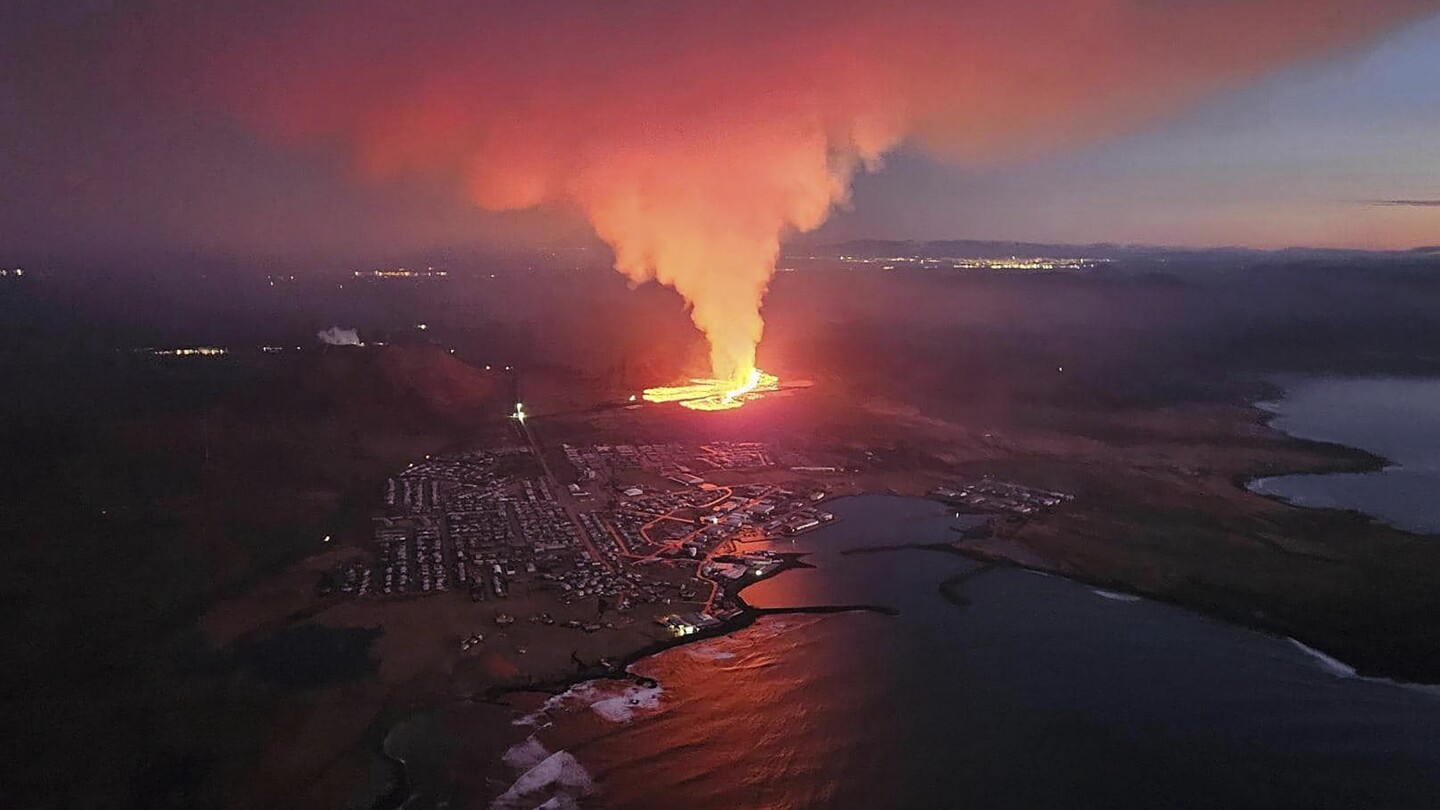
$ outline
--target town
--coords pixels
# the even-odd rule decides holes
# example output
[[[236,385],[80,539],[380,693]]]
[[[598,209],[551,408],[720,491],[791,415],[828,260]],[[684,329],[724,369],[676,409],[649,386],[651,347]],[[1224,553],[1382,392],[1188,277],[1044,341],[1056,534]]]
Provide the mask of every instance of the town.
[[[1034,488],[986,477],[975,481],[961,481],[931,490],[931,496],[941,501],[966,509],[981,512],[991,512],[1027,515],[1054,508],[1074,499],[1071,494]]]
[[[592,632],[650,618],[677,637],[721,624],[739,614],[738,588],[781,569],[786,558],[767,548],[745,546],[811,531],[836,519],[822,508],[828,489],[769,483],[720,484],[708,477],[780,469],[778,461],[798,459],[753,441],[697,444],[560,446],[569,469],[555,473],[533,446],[520,445],[425,458],[385,482],[381,512],[373,523],[373,556],[349,562],[326,578],[321,589],[357,599],[400,599],[459,592],[474,601],[495,603],[494,625],[502,628],[516,621],[518,612],[529,609],[528,621]],[[484,642],[483,632],[461,640],[462,652]],[[570,619],[555,616],[568,607]]]

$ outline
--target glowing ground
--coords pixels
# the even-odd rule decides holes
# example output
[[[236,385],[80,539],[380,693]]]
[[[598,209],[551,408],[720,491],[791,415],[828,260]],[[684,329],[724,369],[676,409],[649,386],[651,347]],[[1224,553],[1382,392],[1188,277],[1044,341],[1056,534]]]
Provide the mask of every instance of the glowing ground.
[[[747,402],[762,397],[764,393],[779,390],[779,381],[776,376],[756,369],[752,369],[739,380],[725,380],[709,378],[692,378],[688,385],[650,388],[643,391],[643,398],[652,403],[677,402],[684,407],[704,411],[726,410],[740,407]]]

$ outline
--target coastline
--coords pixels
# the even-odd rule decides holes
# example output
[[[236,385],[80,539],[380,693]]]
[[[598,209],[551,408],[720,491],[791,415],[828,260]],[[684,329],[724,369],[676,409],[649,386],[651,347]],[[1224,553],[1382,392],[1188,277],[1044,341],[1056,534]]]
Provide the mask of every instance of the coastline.
[[[1002,549],[986,549],[967,544],[969,538],[962,538],[951,544],[919,544],[908,547],[939,551],[950,551],[978,562],[1003,565],[1042,574],[1057,576],[1097,589],[1165,603],[1298,644],[1348,669],[1353,677],[1372,679],[1409,687],[1440,686],[1440,671],[1421,667],[1422,677],[1413,677],[1413,666],[1400,658],[1384,663],[1351,664],[1326,638],[1324,625],[1307,626],[1275,620],[1263,613],[1213,601],[1208,602],[1134,585],[1126,580],[1089,575],[1054,563],[1038,565],[1005,553]],[[1340,443],[1291,435],[1271,425],[1278,414],[1264,407],[1260,401],[1248,405],[1257,425],[1273,431],[1300,446],[1321,450],[1332,462],[1261,472],[1243,472],[1230,477],[1231,484],[1246,494],[1265,499],[1289,509],[1305,511],[1319,519],[1362,523],[1379,527],[1417,541],[1440,537],[1396,527],[1379,518],[1356,509],[1295,504],[1283,498],[1250,489],[1251,482],[1265,478],[1293,475],[1323,475],[1379,472],[1394,465],[1389,459],[1367,450]],[[1305,556],[1292,550],[1276,549],[1295,556]]]
[[[1274,471],[1242,473],[1231,477],[1231,484],[1248,493],[1294,508],[1335,511],[1357,515],[1373,521],[1384,522],[1359,510],[1333,507],[1312,506],[1296,503],[1281,496],[1253,489],[1253,485],[1257,482],[1269,479],[1293,476],[1320,476],[1338,474],[1370,474],[1401,467],[1396,462],[1377,453],[1336,440],[1294,435],[1274,426],[1273,422],[1282,414],[1264,406],[1282,401],[1276,398],[1249,403],[1255,414],[1255,424],[1284,435],[1290,440],[1330,451],[1342,451],[1352,458],[1347,462],[1338,462],[1333,465],[1312,466],[1301,469],[1282,469]],[[1413,535],[1418,533],[1392,526]]]
[[[1286,399],[1286,390],[1276,382],[1274,395],[1252,402],[1251,406],[1258,411],[1257,424],[1278,432],[1294,441],[1309,443],[1328,448],[1336,448],[1363,456],[1367,459],[1349,467],[1331,469],[1327,467],[1290,471],[1286,470],[1246,476],[1235,480],[1236,485],[1251,493],[1285,505],[1303,509],[1328,509],[1356,515],[1409,534],[1440,539],[1440,529],[1432,530],[1420,529],[1353,507],[1314,505],[1301,502],[1281,494],[1266,491],[1256,486],[1271,479],[1317,477],[1338,474],[1367,475],[1385,473],[1405,473],[1413,470],[1414,466],[1370,449],[1358,446],[1343,438],[1324,435],[1319,431],[1291,432],[1276,426],[1273,422],[1284,415],[1278,408]],[[1392,376],[1354,378],[1339,376],[1324,376],[1323,381],[1372,380],[1387,383],[1408,380],[1412,378]],[[1421,380],[1434,378],[1421,376]]]
[[[594,681],[612,681],[652,690],[660,685],[655,679],[631,672],[630,668],[641,661],[673,649],[725,636],[753,625],[763,616],[867,612],[890,616],[899,615],[896,609],[879,605],[808,605],[772,608],[757,608],[745,601],[742,594],[748,587],[796,569],[812,567],[803,560],[809,553],[781,553],[783,563],[761,577],[747,581],[731,595],[740,607],[739,613],[715,626],[701,629],[691,634],[655,641],[621,656],[612,666],[592,665],[563,677],[544,680],[494,684],[477,693],[460,698],[461,702],[489,704],[507,709],[514,708],[503,699],[511,695],[536,695],[559,696],[577,686]],[[391,789],[368,806],[367,810],[400,810],[413,796],[417,786],[411,778],[404,759],[391,755],[385,748],[392,729],[405,718],[404,714],[385,721],[378,752],[391,764],[395,776]]]
[[[969,578],[1004,567],[1052,576],[1115,595],[1164,603],[1296,645],[1309,653],[1333,675],[1379,681],[1427,691],[1440,680],[1440,672],[1417,666],[1399,650],[1389,659],[1377,661],[1374,656],[1352,666],[1349,646],[1333,643],[1346,629],[1318,621],[1277,618],[1244,601],[1209,599],[1202,593],[1151,588],[1120,575],[1112,576],[1080,570],[1027,545],[1024,538],[995,538],[986,529],[996,524],[994,516],[978,530],[967,530],[953,542],[907,544],[847,550],[844,554],[879,553],[902,550],[927,550],[958,555],[982,564],[982,568],[935,584],[942,597],[961,608],[969,601],[960,590]],[[1303,507],[1248,489],[1250,481],[1282,475],[1370,472],[1385,469],[1390,461],[1374,453],[1346,445],[1291,436],[1270,425],[1276,415],[1253,402],[1244,406],[1249,424],[1265,429],[1291,451],[1276,463],[1262,457],[1248,461],[1261,466],[1224,477],[1235,491],[1287,509],[1307,513],[1312,520],[1338,526],[1385,523],[1353,510]],[[659,685],[652,679],[629,671],[634,664],[674,648],[727,635],[753,625],[761,616],[785,613],[871,611],[884,613],[888,609],[872,605],[827,605],[790,608],[754,608],[740,595],[752,580],[732,593],[741,612],[722,623],[686,636],[653,641],[617,657],[613,666],[592,665],[561,677],[490,685],[480,692],[464,697],[464,701],[508,706],[505,696],[524,694],[559,695],[585,682],[609,680],[651,689]],[[886,487],[860,485],[846,491],[846,496],[913,494]],[[807,553],[787,554],[785,564],[764,576],[764,580],[802,566]],[[1333,563],[1332,559],[1276,544],[1270,550],[1295,557]],[[1389,533],[1419,540],[1424,536],[1396,530]],[[372,805],[386,810],[404,805],[407,795],[398,804]],[[1222,521],[1244,517],[1238,513],[1220,515]],[[1048,516],[1040,515],[1023,522],[1045,522]],[[981,546],[975,541],[1001,540]]]
[[[1293,505],[1283,499],[1250,489],[1250,484],[1258,480],[1293,475],[1324,475],[1342,473],[1366,473],[1379,472],[1397,465],[1394,461],[1371,451],[1347,444],[1342,441],[1290,434],[1272,423],[1282,414],[1266,405],[1279,403],[1283,397],[1250,401],[1246,407],[1252,412],[1254,424],[1283,436],[1292,442],[1330,452],[1341,452],[1347,457],[1347,461],[1338,461],[1333,465],[1314,465],[1304,468],[1242,473],[1231,477],[1232,484],[1248,493],[1271,499],[1288,506]]]
[[[844,550],[841,555],[868,554],[915,550],[952,554],[982,564],[978,567],[936,583],[940,595],[958,608],[970,604],[961,590],[968,580],[1006,567],[1061,578],[1100,592],[1164,603],[1295,645],[1315,657],[1319,665],[1336,677],[1371,680],[1430,692],[1440,683],[1393,678],[1382,672],[1363,671],[1327,651],[1322,639],[1314,645],[1306,641],[1315,637],[1301,629],[1217,603],[1208,604],[1136,586],[1124,580],[1086,575],[1052,563],[1041,565],[1015,558],[1000,551],[969,546],[965,538],[952,542],[900,544]],[[672,649],[728,635],[753,625],[761,616],[794,613],[829,613],[862,611],[896,615],[895,609],[874,605],[823,605],[757,609],[744,600],[742,592],[752,584],[810,564],[803,562],[808,553],[787,553],[783,564],[759,580],[747,582],[732,594],[742,611],[721,624],[684,636],[656,641],[629,652],[608,667],[595,665],[556,679],[491,685],[480,693],[463,698],[467,701],[510,707],[503,699],[510,695],[529,694],[560,695],[577,686],[592,681],[613,681],[650,689],[661,686],[655,679],[630,671],[634,664]],[[403,806],[411,794],[398,785],[372,810],[393,810]],[[402,761],[386,755],[399,768],[401,785],[411,785]],[[860,491],[846,497],[892,493]],[[982,526],[992,526],[994,515]],[[1321,511],[1344,514],[1343,510]]]
[[[939,582],[936,587],[941,596],[957,607],[965,607],[972,603],[960,590],[971,580],[1000,569],[1010,569],[1059,578],[1091,589],[1099,595],[1124,601],[1147,600],[1182,609],[1281,641],[1288,642],[1315,658],[1323,668],[1337,677],[1358,679],[1418,690],[1440,695],[1440,677],[1433,681],[1405,680],[1364,671],[1296,637],[1291,629],[1277,623],[1256,620],[1254,616],[1201,605],[1161,593],[1137,588],[1124,581],[1090,577],[1053,566],[1040,565],[1019,561],[993,551],[966,546],[960,541],[955,543],[927,543],[897,544],[846,550],[841,555],[856,555],[912,551],[929,551],[959,556],[981,564],[977,568],[957,574]]]
[[[1281,403],[1283,399],[1272,399],[1254,404],[1262,413],[1260,423],[1296,441],[1312,443],[1331,448],[1340,448],[1367,456],[1366,461],[1349,467],[1336,469],[1326,468],[1295,471],[1282,471],[1238,478],[1235,483],[1251,493],[1291,507],[1310,510],[1330,510],[1350,515],[1419,537],[1430,537],[1440,540],[1440,528],[1423,520],[1418,521],[1399,516],[1368,512],[1362,507],[1308,503],[1297,497],[1273,491],[1262,485],[1272,481],[1288,480],[1298,483],[1308,479],[1316,479],[1332,475],[1377,476],[1387,474],[1403,476],[1414,471],[1414,466],[1368,449],[1347,443],[1344,439],[1324,436],[1313,433],[1291,433],[1272,424],[1282,414],[1273,407]]]

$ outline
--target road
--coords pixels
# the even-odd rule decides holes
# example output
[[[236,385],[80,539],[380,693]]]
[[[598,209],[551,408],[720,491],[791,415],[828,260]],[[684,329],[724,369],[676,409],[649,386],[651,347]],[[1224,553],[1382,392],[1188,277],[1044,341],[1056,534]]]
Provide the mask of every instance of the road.
[[[529,423],[533,418],[516,420],[517,428],[539,462],[545,479],[556,499],[578,531],[581,541],[592,558],[598,561],[613,573],[618,573],[616,567],[599,552],[585,525],[579,518],[579,513],[574,500],[553,474],[540,445]],[[734,540],[727,540],[696,562],[695,578],[710,585],[711,589],[701,611],[709,614],[722,591],[721,583],[705,575],[703,570],[716,554],[725,549],[733,549]],[[645,540],[656,546],[680,547],[703,529],[697,528],[667,543],[657,542],[650,537],[648,530],[662,521],[671,520],[691,525],[692,520],[676,517],[671,513],[656,518],[641,526],[640,533]],[[638,560],[656,559],[659,554],[658,550],[647,555],[634,554],[614,529],[601,519],[601,525],[606,526],[624,556]],[[733,487],[717,487],[715,499],[692,508],[701,510],[711,508],[732,498],[734,494]],[[751,498],[739,508],[749,508],[760,498]]]
[[[595,545],[579,515],[574,503],[568,492],[553,475],[539,443],[526,419],[515,419],[519,430],[542,467],[545,481],[561,507],[577,530],[578,536],[592,559],[597,561],[613,574],[618,573],[617,569],[599,550]]]

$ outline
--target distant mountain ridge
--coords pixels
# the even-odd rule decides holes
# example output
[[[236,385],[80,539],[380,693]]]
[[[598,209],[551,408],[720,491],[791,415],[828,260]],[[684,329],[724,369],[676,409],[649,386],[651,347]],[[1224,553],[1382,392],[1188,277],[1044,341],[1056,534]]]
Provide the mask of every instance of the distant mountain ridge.
[[[1186,248],[1110,243],[1075,244],[980,240],[899,240],[860,239],[808,247],[793,247],[786,255],[835,257],[848,256],[867,258],[905,257],[942,258],[979,258],[1038,257],[1092,259],[1119,259],[1209,257],[1296,260],[1362,258],[1374,259],[1407,258],[1440,254],[1440,246],[1388,251],[1334,248],[1310,248],[1296,247],[1272,250],[1238,247]]]

